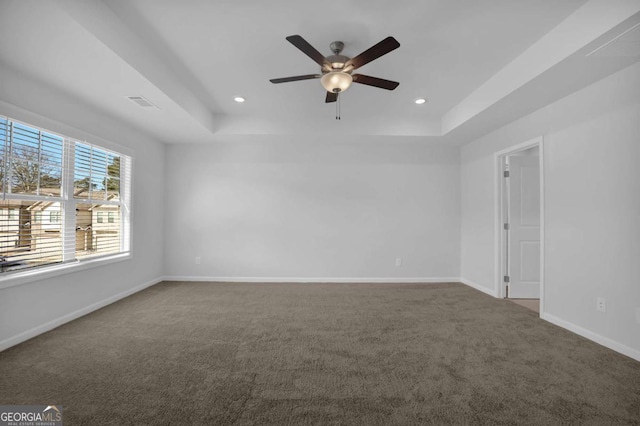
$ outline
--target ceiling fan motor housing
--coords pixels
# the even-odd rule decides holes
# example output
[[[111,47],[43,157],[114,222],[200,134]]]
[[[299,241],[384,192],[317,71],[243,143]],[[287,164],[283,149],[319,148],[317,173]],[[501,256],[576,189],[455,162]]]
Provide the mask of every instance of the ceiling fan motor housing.
[[[330,49],[334,54],[325,58],[331,65],[331,67],[322,67],[323,74],[330,72],[340,71],[345,72],[351,73],[351,70],[346,70],[344,69],[347,62],[350,58],[346,56],[340,54],[344,47],[344,43],[340,41],[335,41],[330,44]]]
[[[332,66],[330,67],[322,67],[322,72],[324,73],[334,71],[342,71],[351,73],[352,69],[345,69],[345,65],[350,58],[343,55],[331,55],[326,58]]]

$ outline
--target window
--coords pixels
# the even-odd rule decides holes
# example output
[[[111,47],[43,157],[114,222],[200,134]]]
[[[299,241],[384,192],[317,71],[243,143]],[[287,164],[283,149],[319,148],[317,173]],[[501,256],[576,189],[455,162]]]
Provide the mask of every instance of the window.
[[[81,142],[0,116],[0,192],[2,196],[0,203],[0,274],[11,271],[129,252],[129,222],[128,211],[130,186],[131,158],[113,151],[85,142]]]
[[[60,211],[50,211],[49,214],[49,222],[52,223],[60,223]]]

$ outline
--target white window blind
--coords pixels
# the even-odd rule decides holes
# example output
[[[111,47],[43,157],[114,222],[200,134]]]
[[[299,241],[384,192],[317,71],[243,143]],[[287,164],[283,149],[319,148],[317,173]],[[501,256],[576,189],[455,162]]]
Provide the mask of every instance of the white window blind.
[[[0,188],[2,196],[0,203],[0,274],[12,271],[127,252],[129,248],[129,217],[131,158],[86,142],[76,141],[30,125],[0,116]]]
[[[122,155],[98,147],[84,143],[76,143],[74,147],[74,189],[73,196],[78,201],[76,205],[77,217],[76,240],[76,258],[81,258],[120,252],[122,235],[121,206],[120,192]]]

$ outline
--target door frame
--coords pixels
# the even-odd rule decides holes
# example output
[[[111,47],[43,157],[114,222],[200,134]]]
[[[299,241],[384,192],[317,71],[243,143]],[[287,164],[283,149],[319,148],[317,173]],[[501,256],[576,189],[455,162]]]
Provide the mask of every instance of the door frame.
[[[504,189],[505,183],[502,166],[505,157],[535,147],[539,147],[540,185],[540,316],[544,311],[544,272],[545,224],[545,219],[544,195],[545,191],[544,182],[544,138],[540,136],[494,153],[494,174],[495,178],[494,191],[495,207],[494,211],[495,223],[494,227],[495,231],[495,293],[497,298],[505,298],[506,294],[506,286],[503,281],[504,273],[506,269],[506,258],[507,254],[506,245],[506,236],[503,224],[505,220],[503,207],[504,201]]]

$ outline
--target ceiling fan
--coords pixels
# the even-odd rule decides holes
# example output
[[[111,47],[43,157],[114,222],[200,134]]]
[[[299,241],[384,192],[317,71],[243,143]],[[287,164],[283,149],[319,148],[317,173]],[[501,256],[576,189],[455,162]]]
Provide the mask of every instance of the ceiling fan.
[[[338,94],[343,92],[349,88],[352,82],[358,83],[389,90],[393,90],[400,84],[397,82],[360,74],[352,74],[354,70],[400,47],[399,42],[392,37],[388,37],[353,58],[341,55],[344,45],[342,41],[335,41],[329,46],[334,55],[324,56],[299,35],[293,35],[285,38],[292,44],[321,66],[321,74],[312,74],[273,79],[269,80],[274,84],[320,78],[323,86],[327,92],[325,102],[337,102]]]

